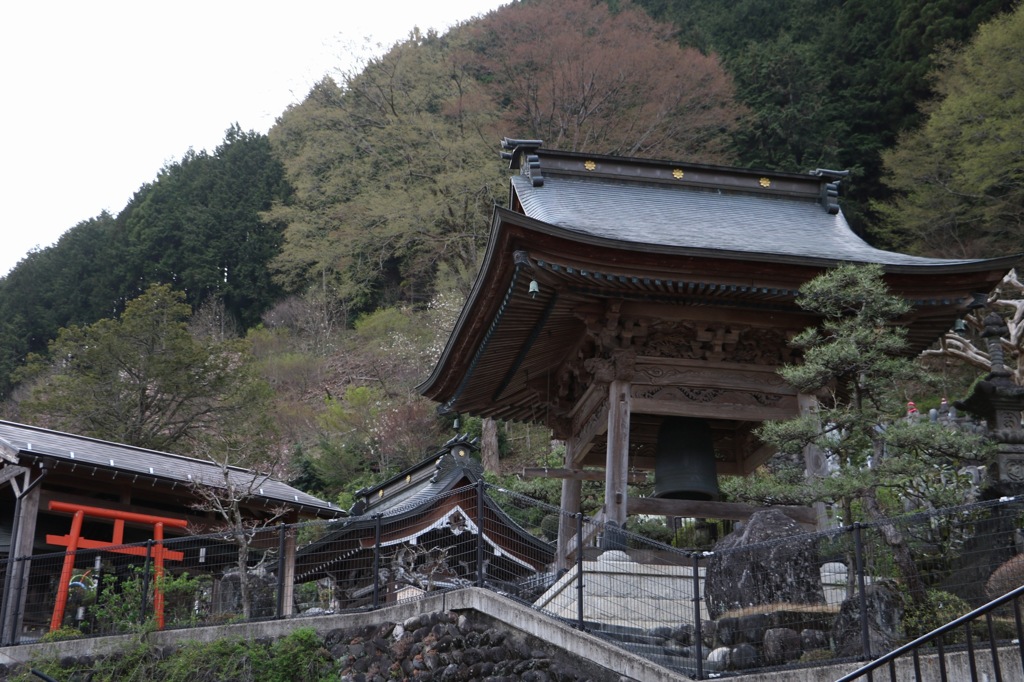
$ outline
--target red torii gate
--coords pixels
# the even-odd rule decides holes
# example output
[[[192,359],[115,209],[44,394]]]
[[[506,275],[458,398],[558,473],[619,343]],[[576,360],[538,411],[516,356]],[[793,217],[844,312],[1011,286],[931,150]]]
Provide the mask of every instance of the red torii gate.
[[[70,534],[64,536],[46,535],[47,543],[67,547],[55,605],[50,627],[51,631],[59,629],[63,621],[71,578],[73,573],[77,549],[98,549],[127,555],[146,556],[147,548],[139,547],[122,547],[125,521],[152,525],[154,545],[149,549],[155,566],[154,611],[157,617],[158,628],[164,628],[163,595],[160,585],[165,560],[180,561],[184,558],[183,552],[164,549],[163,532],[165,526],[185,528],[188,521],[179,518],[155,516],[124,511],[51,501],[48,508],[53,511],[74,513]],[[82,523],[86,515],[93,517],[114,519],[113,539],[108,542],[81,538]]]

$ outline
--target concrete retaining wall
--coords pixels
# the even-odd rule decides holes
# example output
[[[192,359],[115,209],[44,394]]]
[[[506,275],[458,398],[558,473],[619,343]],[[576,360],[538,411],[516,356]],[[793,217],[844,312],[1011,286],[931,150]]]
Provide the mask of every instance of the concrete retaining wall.
[[[282,637],[299,627],[313,628],[322,636],[331,631],[375,626],[387,622],[399,623],[424,614],[456,612],[477,612],[514,631],[535,637],[551,646],[587,661],[623,678],[648,682],[679,682],[688,678],[665,669],[643,658],[618,649],[602,640],[547,617],[524,605],[483,589],[471,588],[408,601],[373,611],[151,633],[148,640],[159,646],[174,646],[187,641],[207,642],[222,638],[273,639]],[[21,645],[0,649],[0,663],[6,666],[28,662],[34,655],[54,655],[62,657],[100,656],[116,652],[131,637],[117,636]],[[769,673],[761,673],[729,678],[740,682],[831,682],[857,668],[858,663]],[[1024,682],[1024,677],[1019,650],[1015,646],[999,650],[1002,679],[1008,682]],[[959,652],[947,657],[947,680],[971,679],[966,654]],[[922,657],[922,680],[940,680],[938,661],[933,657]],[[988,651],[978,654],[978,679],[995,679]],[[908,660],[898,667],[898,682],[914,680],[912,662]],[[881,675],[888,679],[888,671],[882,671]]]

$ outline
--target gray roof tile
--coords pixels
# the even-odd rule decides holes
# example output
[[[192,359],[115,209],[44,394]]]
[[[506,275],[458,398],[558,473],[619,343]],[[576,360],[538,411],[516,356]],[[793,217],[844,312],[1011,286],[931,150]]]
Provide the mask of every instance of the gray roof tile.
[[[196,482],[215,487],[223,486],[221,467],[215,462],[125,445],[0,420],[0,442],[6,444],[24,455],[49,458],[68,463],[73,463],[182,483]],[[260,485],[261,498],[294,506],[308,507],[335,514],[341,511],[330,503],[307,494],[280,481],[268,479]],[[229,475],[241,485],[248,485],[251,480],[252,471],[231,466]]]
[[[761,257],[765,255],[833,261],[867,262],[895,266],[954,265],[979,261],[926,258],[886,251],[872,247],[854,233],[841,213],[829,215],[819,200],[653,183],[546,175],[542,186],[534,186],[529,177],[512,176],[512,187],[527,216],[580,234],[628,243],[701,250],[723,251]]]

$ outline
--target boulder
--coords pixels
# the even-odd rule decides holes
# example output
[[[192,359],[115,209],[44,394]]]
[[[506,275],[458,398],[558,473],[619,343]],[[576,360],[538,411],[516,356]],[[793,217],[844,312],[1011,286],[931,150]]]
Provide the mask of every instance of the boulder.
[[[802,530],[798,524],[778,510],[764,509],[754,513],[747,523],[717,543],[708,562],[705,583],[705,599],[709,614],[715,619],[728,611],[762,605],[786,603],[817,604],[825,603],[819,568],[821,563],[816,539]]]
[[[837,657],[862,657],[866,653],[868,658],[883,654],[893,649],[902,635],[903,598],[897,587],[888,583],[878,583],[865,587],[866,617],[868,625],[868,637],[870,652],[864,652],[862,641],[860,598],[856,594],[843,601],[831,633]]]
[[[737,670],[747,669],[757,667],[759,660],[757,649],[751,644],[747,643],[741,643],[731,649],[729,656],[729,665],[730,669]]]
[[[765,633],[763,643],[763,654],[766,665],[781,665],[797,659],[801,656],[802,650],[801,634],[790,628],[770,628]]]
[[[273,616],[276,612],[277,577],[261,571],[249,571],[247,575],[250,601],[250,617],[255,618]],[[214,586],[212,605],[213,614],[239,614],[243,612],[239,569],[226,570]]]
[[[800,631],[801,641],[801,647],[803,651],[809,651],[819,649],[827,649],[830,643],[828,635],[825,631],[811,628],[806,628]]]

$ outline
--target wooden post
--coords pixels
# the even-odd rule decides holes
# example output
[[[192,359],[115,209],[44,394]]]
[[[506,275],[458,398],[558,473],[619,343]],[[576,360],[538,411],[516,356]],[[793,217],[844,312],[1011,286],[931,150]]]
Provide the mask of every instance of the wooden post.
[[[283,593],[282,616],[287,617],[294,615],[294,589],[296,554],[296,536],[294,528],[288,528],[285,537],[285,552],[283,568]]]
[[[21,486],[12,481],[18,503],[17,537],[12,537],[9,555],[8,572],[13,571],[8,592],[4,597],[3,621],[0,625],[0,645],[17,644],[20,638],[24,610],[27,597],[31,563],[29,558],[33,552],[41,488],[39,484],[41,477],[31,482],[27,473]],[[26,557],[25,561],[17,561],[18,557]]]
[[[604,509],[607,520],[615,522],[620,527],[624,526],[627,518],[627,486],[631,401],[631,384],[629,380],[615,379],[609,383],[609,406],[607,436],[605,504]]]
[[[816,445],[809,445],[804,448],[805,474],[809,478],[822,478],[828,475],[825,454]],[[797,397],[799,411],[801,415],[816,415],[818,404],[816,397],[812,395],[800,393]],[[826,530],[828,523],[824,502],[819,501],[812,504],[817,520],[817,530]]]
[[[581,502],[582,480],[566,478],[562,480],[561,501],[561,512],[559,523],[556,557],[556,570],[568,569],[568,551],[570,543],[576,533],[578,524],[574,516],[581,511]],[[570,439],[566,444],[565,458],[564,462],[567,469],[575,468],[575,439]],[[582,547],[577,547],[577,551],[582,551]]]

